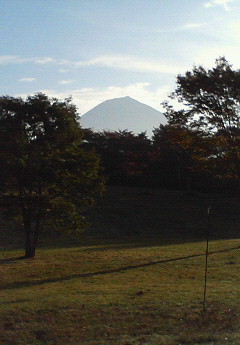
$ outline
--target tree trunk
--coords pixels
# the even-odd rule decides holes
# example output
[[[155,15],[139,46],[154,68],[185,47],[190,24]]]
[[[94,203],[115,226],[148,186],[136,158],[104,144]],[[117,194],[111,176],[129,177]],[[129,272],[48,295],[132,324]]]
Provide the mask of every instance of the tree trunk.
[[[35,250],[32,235],[31,231],[31,227],[27,223],[27,228],[25,225],[25,256],[23,257],[28,258],[33,258],[35,255]]]
[[[34,258],[35,256],[36,247],[35,249],[33,242],[32,244],[32,240],[30,244],[29,242],[27,246],[26,244],[25,250],[25,254],[24,257],[27,258]]]
[[[25,253],[24,257],[27,258],[33,258],[35,257],[35,253],[36,247],[34,239],[35,237],[33,232],[32,234],[32,229],[31,218],[29,214],[25,217],[24,221],[25,239]]]
[[[30,219],[30,217],[28,217],[24,223],[25,229],[26,238],[25,243],[25,258],[34,258],[36,253],[36,249],[37,247],[39,234],[40,226],[40,221],[41,215],[40,211],[39,211],[36,222],[35,228],[33,230],[32,227],[32,223]]]

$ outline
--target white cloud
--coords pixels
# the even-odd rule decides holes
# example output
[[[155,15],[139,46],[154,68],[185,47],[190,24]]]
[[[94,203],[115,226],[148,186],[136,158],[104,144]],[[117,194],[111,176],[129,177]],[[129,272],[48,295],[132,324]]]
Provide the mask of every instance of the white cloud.
[[[63,80],[59,81],[59,84],[62,85],[68,85],[73,83],[75,81],[73,80]]]
[[[232,22],[229,26],[229,33],[230,39],[233,39],[235,41],[239,44],[240,42],[240,38],[239,34],[240,30],[240,21],[238,22]]]
[[[179,25],[180,26],[174,25],[165,26],[161,25],[156,26],[146,25],[142,25],[138,26],[130,24],[127,24],[123,26],[122,25],[114,24],[117,29],[126,31],[135,32],[142,35],[147,33],[151,34],[170,33],[179,32],[191,29],[195,29],[206,25],[208,24],[206,22],[200,23],[202,22],[198,23],[194,23]]]
[[[36,78],[32,78],[27,77],[19,79],[20,82],[32,82],[36,80]]]
[[[186,69],[186,66],[182,66],[175,64],[168,64],[150,60],[135,56],[125,55],[105,55],[90,59],[86,60],[75,61],[65,60],[59,60],[49,57],[45,57],[23,58],[16,56],[9,55],[0,56],[0,64],[16,64],[30,62],[43,65],[51,63],[58,65],[62,65],[68,67],[59,69],[59,72],[63,73],[67,71],[71,68],[79,68],[89,66],[96,66],[119,69],[136,71],[144,73],[160,73],[173,74],[175,75]],[[195,27],[201,24],[188,24],[192,27]]]
[[[207,23],[187,23],[189,24],[185,24],[183,27],[183,28],[188,29],[192,29],[199,28],[203,27],[207,25]]]
[[[11,64],[19,64],[28,62],[32,62],[36,64],[45,64],[53,62],[56,62],[56,60],[50,57],[39,57],[27,58],[23,58],[18,56],[12,55],[1,55],[0,58],[0,64],[4,65]]]
[[[158,110],[163,111],[161,105],[160,105],[162,101],[166,100],[170,92],[174,91],[174,85],[166,85],[161,87],[154,90],[150,89],[150,84],[146,82],[136,83],[123,86],[110,86],[103,88],[88,88],[76,89],[68,90],[63,92],[59,92],[55,90],[48,89],[35,91],[31,92],[32,95],[37,92],[41,92],[51,97],[55,97],[59,99],[64,99],[72,95],[73,103],[77,105],[78,110],[81,115],[85,113],[100,103],[106,100],[116,98],[122,97],[129,96]],[[26,94],[18,94],[14,96],[24,97],[22,98],[29,96]]]
[[[0,58],[0,64],[3,65],[10,64],[14,64],[23,63],[29,61],[28,59],[17,57],[19,56],[9,55],[1,55]]]
[[[182,66],[172,65],[160,63],[140,58],[134,56],[122,55],[106,55],[104,56],[100,56],[89,60],[83,61],[79,61],[74,63],[75,67],[94,66],[101,66],[105,67],[136,71],[141,72],[155,73],[157,72],[161,73],[176,74],[187,67]]]
[[[58,70],[60,73],[66,73],[70,70],[68,69],[64,69],[62,68]]]
[[[231,3],[235,2],[235,0],[213,0],[204,4],[204,7],[208,8],[213,7],[218,5],[222,5],[224,7],[225,11],[230,11],[230,6],[229,8],[228,4]]]
[[[193,60],[196,65],[201,65],[207,68],[211,68],[214,67],[216,58],[220,58],[218,57],[223,56],[228,60],[230,64],[232,64],[234,69],[239,69],[240,67],[239,57],[240,53],[240,46],[235,44],[231,45],[231,44],[227,45],[217,46],[208,47],[210,46],[203,47],[205,46],[201,46],[201,49],[195,52],[195,57],[193,57]],[[207,50],[207,55],[206,53]]]
[[[50,57],[40,57],[38,58],[39,57],[32,59],[34,63],[39,64],[47,64],[52,62],[56,62],[56,60]]]

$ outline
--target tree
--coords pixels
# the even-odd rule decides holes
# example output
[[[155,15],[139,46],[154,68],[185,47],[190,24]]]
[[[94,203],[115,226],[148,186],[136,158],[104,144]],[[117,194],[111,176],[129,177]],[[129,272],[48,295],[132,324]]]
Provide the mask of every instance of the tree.
[[[159,172],[159,177],[164,181],[165,179],[166,186],[169,186],[180,189],[185,189],[189,191],[193,188],[201,189],[203,186],[201,179],[205,179],[205,185],[208,178],[208,170],[206,164],[209,158],[209,156],[212,152],[209,140],[201,131],[189,128],[180,124],[166,124],[154,129],[153,134],[153,150],[158,153],[158,161],[156,161],[155,167]]]
[[[148,163],[148,158],[151,148],[151,142],[147,137],[145,133],[135,134],[130,131],[125,130],[121,131],[112,131],[94,132],[88,129],[85,129],[85,146],[94,148],[101,158],[104,169],[104,171],[108,178],[108,182],[113,184],[117,183],[124,184],[138,183],[143,177],[146,172]]]
[[[92,203],[96,194],[103,189],[103,180],[99,174],[99,160],[97,155],[91,150],[86,151],[82,146],[83,138],[83,132],[80,127],[76,108],[69,98],[62,102],[55,99],[49,99],[45,94],[37,94],[26,99],[4,96],[0,98],[0,143],[1,147],[0,158],[1,175],[0,180],[1,206],[6,209],[11,209],[21,221],[25,234],[25,258],[34,257],[40,230],[44,227],[56,228],[65,232],[77,233],[81,231],[85,223],[83,213],[86,207]]]
[[[165,182],[166,186],[170,186],[175,187],[181,189],[189,189],[190,185],[191,175],[193,163],[191,146],[193,139],[193,133],[190,131],[179,126],[171,125],[160,125],[160,127],[154,129],[153,134],[153,148],[159,152],[158,164],[155,164],[157,170],[159,170],[158,174],[163,183]]]
[[[209,154],[209,158],[219,158],[224,159],[228,166],[227,170],[230,171],[233,177],[240,178],[240,130],[240,70],[233,70],[232,67],[224,57],[220,57],[216,62],[216,66],[208,70],[201,66],[197,67],[195,66],[192,71],[188,71],[183,75],[177,75],[177,87],[171,98],[176,99],[184,105],[184,109],[176,111],[168,102],[164,103],[166,110],[166,115],[169,124],[181,125],[191,129],[201,131],[207,138],[212,140],[214,146],[217,145],[214,153]]]

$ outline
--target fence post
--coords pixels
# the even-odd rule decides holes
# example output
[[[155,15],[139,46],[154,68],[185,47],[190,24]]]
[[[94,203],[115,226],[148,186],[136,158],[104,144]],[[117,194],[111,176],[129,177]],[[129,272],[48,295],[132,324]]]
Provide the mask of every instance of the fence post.
[[[209,244],[210,226],[210,214],[211,206],[210,204],[207,210],[207,220],[206,237],[206,245],[205,262],[205,273],[204,288],[203,305],[203,311],[206,311],[206,301],[207,283],[208,265],[208,260],[209,248]]]

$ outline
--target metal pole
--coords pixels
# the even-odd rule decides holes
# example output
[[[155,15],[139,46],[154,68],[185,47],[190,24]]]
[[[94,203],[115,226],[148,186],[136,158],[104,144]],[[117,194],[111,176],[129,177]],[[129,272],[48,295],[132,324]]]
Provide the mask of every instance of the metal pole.
[[[209,205],[207,212],[207,221],[206,238],[206,246],[205,263],[205,275],[204,288],[203,305],[203,310],[206,311],[206,299],[207,285],[207,281],[208,265],[208,261],[209,247],[209,243],[210,225],[210,215],[211,205]]]

